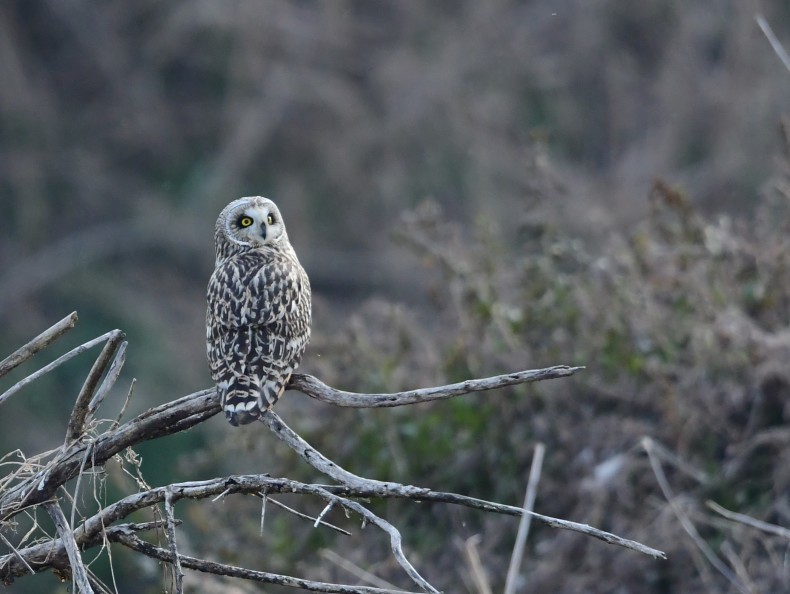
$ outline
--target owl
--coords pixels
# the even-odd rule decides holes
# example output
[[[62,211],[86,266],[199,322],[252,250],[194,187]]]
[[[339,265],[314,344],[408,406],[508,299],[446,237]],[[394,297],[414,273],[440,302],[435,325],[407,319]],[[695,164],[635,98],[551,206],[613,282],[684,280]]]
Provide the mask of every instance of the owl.
[[[234,426],[250,423],[265,414],[281,396],[293,371],[297,368],[309,340],[311,328],[311,290],[309,280],[290,243],[282,217],[275,203],[265,197],[246,197],[230,202],[219,215],[215,229],[215,267],[207,288],[207,351],[212,377],[215,382],[227,420]]]

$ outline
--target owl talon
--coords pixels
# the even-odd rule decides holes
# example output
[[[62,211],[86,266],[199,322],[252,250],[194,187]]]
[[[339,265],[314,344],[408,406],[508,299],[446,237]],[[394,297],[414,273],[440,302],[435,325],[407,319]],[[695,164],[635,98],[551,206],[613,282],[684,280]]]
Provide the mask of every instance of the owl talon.
[[[253,411],[243,411],[233,412],[225,410],[226,418],[231,425],[235,427],[251,423],[257,420],[260,416],[257,410]]]

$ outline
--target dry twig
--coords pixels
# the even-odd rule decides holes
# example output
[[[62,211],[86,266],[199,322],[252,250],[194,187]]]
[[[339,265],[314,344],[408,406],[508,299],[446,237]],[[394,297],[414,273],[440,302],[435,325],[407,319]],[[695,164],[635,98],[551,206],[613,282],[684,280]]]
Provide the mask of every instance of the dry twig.
[[[532,517],[531,513],[524,513],[520,520],[516,539],[507,574],[504,594],[514,594],[524,549],[530,526]],[[525,494],[523,509],[527,512],[532,512],[537,492],[537,487],[540,477],[545,449],[545,445],[539,441],[536,445]]]
[[[744,594],[749,594],[747,589],[742,585],[736,576],[715,553],[700,535],[688,516],[679,504],[671,489],[655,452],[655,443],[650,437],[643,437],[642,445],[646,452],[653,471],[660,488],[672,511],[686,532],[711,565],[736,588]]]
[[[769,42],[772,48],[781,61],[784,66],[790,71],[790,57],[766,20],[762,14],[757,14],[755,18],[758,25]]]
[[[120,330],[114,330],[109,333],[107,341],[92,367],[78,395],[68,424],[67,435],[67,442],[79,439],[85,431],[85,424],[88,419],[89,407],[100,380],[108,366],[124,336]]]
[[[755,519],[750,516],[728,510],[712,501],[708,500],[705,504],[715,512],[732,521],[740,523],[762,531],[771,534],[790,540],[790,529],[779,526]]]
[[[63,512],[59,504],[55,502],[44,502],[45,508],[49,514],[55,525],[62,544],[66,552],[68,558],[72,573],[75,592],[82,594],[94,594],[89,580],[87,570],[81,558],[73,533]]]
[[[76,325],[78,317],[76,312],[73,312],[43,332],[19,349],[4,359],[0,363],[0,379],[13,369],[27,360],[46,347]]]

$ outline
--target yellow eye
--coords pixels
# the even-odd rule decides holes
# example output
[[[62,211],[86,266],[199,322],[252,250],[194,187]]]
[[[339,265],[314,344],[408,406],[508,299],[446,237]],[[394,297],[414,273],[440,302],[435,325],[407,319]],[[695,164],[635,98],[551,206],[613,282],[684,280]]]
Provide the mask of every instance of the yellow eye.
[[[253,225],[253,220],[252,218],[247,216],[243,216],[243,217],[239,219],[239,225],[243,228],[249,227],[249,226]]]
[[[267,217],[267,224],[270,225],[274,224],[274,222],[275,220],[273,215],[271,214],[270,213]]]

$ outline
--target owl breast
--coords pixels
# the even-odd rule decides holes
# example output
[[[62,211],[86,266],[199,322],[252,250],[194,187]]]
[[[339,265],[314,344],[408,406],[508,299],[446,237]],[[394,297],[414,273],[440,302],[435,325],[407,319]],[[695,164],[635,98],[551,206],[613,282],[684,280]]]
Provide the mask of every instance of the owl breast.
[[[309,279],[292,251],[283,253],[272,250],[248,250],[219,261],[209,282],[207,317],[207,352],[212,376],[217,385],[223,407],[230,424],[237,425],[252,422],[266,412],[281,396],[293,371],[298,367],[310,337],[311,299]]]

